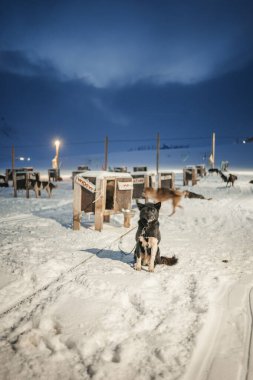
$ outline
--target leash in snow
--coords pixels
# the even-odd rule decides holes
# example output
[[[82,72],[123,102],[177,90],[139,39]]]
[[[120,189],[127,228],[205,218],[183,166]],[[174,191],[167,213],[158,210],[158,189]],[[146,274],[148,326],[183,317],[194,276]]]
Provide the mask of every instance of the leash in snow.
[[[128,255],[132,254],[135,249],[136,245],[136,243],[133,248],[130,252],[125,252],[127,251],[123,250],[121,246],[123,241],[123,237],[124,237],[132,231],[138,227],[139,226],[136,226],[134,227],[130,230],[125,233],[126,234],[121,235],[119,241],[118,246],[118,250],[119,248],[120,252],[127,256]]]

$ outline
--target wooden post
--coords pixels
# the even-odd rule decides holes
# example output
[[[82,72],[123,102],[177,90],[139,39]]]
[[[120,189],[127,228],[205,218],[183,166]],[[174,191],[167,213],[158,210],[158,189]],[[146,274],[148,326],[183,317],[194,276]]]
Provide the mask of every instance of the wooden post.
[[[215,133],[213,133],[212,136],[212,157],[213,159],[212,168],[216,167],[215,166]]]
[[[196,185],[197,183],[197,170],[196,168],[192,168],[191,174],[192,178],[192,186]]]
[[[131,214],[130,210],[125,210],[124,212],[123,210],[124,218],[124,227],[126,228],[130,228],[131,224]]]
[[[105,139],[104,152],[104,170],[107,171],[108,169],[108,137],[107,135]]]
[[[25,181],[26,193],[26,197],[28,200],[29,196],[29,174],[27,171],[25,174]]]
[[[14,177],[15,161],[15,149],[13,144],[12,147],[12,172],[13,184],[13,188],[14,186]],[[15,193],[15,191],[13,192]],[[15,194],[13,195],[15,196]]]
[[[102,180],[97,179],[96,182],[96,198],[97,200],[95,202],[95,230],[100,231],[101,233],[103,226],[103,215],[104,209],[103,211],[103,206],[105,195],[105,180],[101,179]]]
[[[157,140],[156,155],[156,174],[158,175],[160,163],[160,135],[158,132],[157,136]]]
[[[80,228],[81,210],[81,205],[82,189],[80,185],[76,183],[74,183],[74,193],[73,212],[73,230],[79,230]]]
[[[16,169],[12,170],[13,185],[14,191],[14,197],[17,197],[17,183],[16,174],[16,170],[14,170]]]

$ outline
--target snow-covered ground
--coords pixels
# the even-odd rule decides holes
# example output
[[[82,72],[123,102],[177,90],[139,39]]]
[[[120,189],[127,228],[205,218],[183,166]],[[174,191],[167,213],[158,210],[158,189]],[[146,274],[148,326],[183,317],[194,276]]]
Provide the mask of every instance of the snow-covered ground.
[[[192,190],[213,200],[182,199],[183,209],[178,209],[173,217],[168,216],[171,211],[171,205],[168,201],[162,205],[160,215],[162,255],[179,257],[178,264],[172,267],[157,266],[154,273],[150,273],[144,268],[140,273],[132,269],[133,254],[126,255],[120,251],[130,252],[134,246],[138,212],[134,204],[135,215],[130,229],[122,228],[122,215],[112,216],[110,224],[105,224],[102,233],[93,230],[93,216],[84,216],[80,231],[72,231],[72,192],[70,179],[65,179],[53,193],[53,197],[49,200],[44,193],[41,199],[36,199],[32,193],[29,200],[21,192],[15,200],[11,188],[0,189],[1,250],[0,255],[0,379],[13,380],[46,379],[95,379],[142,380],[153,379],[216,380],[253,379],[252,309],[253,267],[252,235],[253,225],[253,185],[248,184],[253,177],[253,172],[240,172],[234,188],[227,188],[218,175],[204,177]],[[177,184],[181,184],[182,174],[177,174]]]

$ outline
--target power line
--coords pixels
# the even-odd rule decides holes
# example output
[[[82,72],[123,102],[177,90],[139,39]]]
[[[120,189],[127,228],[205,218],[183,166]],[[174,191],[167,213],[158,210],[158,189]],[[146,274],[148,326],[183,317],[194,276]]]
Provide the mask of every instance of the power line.
[[[161,141],[185,141],[210,140],[210,136],[200,136],[198,137],[165,137],[161,138]],[[156,141],[154,137],[153,138],[149,138],[127,139],[109,139],[109,143],[122,143],[145,142],[152,142]],[[104,140],[85,140],[87,141],[71,142],[64,142],[63,146],[80,145],[100,144],[104,144]],[[34,143],[36,144],[20,145],[16,145],[15,143],[15,147],[19,149],[22,148],[28,148],[49,147],[49,144],[42,144]],[[241,136],[217,136],[217,139],[222,140],[233,140],[237,141],[244,138]],[[2,149],[10,149],[12,145],[8,145],[10,146],[1,146]]]

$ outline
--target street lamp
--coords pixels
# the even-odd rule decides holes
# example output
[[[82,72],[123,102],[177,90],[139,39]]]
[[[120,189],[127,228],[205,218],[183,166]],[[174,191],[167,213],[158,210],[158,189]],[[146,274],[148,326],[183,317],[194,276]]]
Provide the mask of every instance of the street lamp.
[[[58,140],[55,141],[56,153],[55,159],[56,161],[56,169],[59,170],[59,153],[60,141]]]

